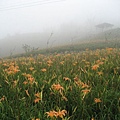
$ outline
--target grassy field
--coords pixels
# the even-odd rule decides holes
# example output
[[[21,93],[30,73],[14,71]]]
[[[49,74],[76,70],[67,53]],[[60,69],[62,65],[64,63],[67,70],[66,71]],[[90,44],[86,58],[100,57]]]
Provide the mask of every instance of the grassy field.
[[[120,48],[108,48],[100,49],[95,49],[91,50],[87,49],[84,51],[79,51],[67,53],[54,53],[50,55],[44,55],[40,54],[35,57],[31,56],[25,57],[18,57],[10,59],[4,59],[0,60],[0,120],[119,120],[120,118]]]
[[[17,57],[30,56],[32,54],[34,56],[38,55],[39,54],[43,54],[45,55],[57,53],[63,53],[68,52],[66,53],[77,52],[84,51],[87,49],[85,48],[92,50],[100,49],[109,48],[120,48],[120,38],[117,40],[109,40],[107,41],[103,39],[101,40],[85,40],[77,42],[73,42],[73,44],[71,44],[71,43],[59,46],[54,47],[50,47],[42,49],[35,50],[31,50],[28,52],[23,53],[21,54],[17,54],[10,56],[6,57],[9,58]]]

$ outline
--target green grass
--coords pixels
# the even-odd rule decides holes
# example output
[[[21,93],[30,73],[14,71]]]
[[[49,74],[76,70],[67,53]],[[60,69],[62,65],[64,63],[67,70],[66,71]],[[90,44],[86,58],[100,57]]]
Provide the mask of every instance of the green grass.
[[[104,49],[108,47],[108,48],[112,47],[113,48],[120,48],[120,40],[106,40],[108,41],[101,39],[103,40],[99,40],[100,39],[96,40],[90,40],[92,41],[88,40],[88,41],[86,40],[75,43],[77,42],[72,43],[74,44],[69,44],[61,46],[51,47],[50,49],[48,46],[48,49],[32,50],[30,52],[19,54],[13,55],[9,57],[9,56],[5,58],[13,58],[26,56],[30,56],[32,54],[34,56],[38,55],[39,54],[43,54],[45,55],[57,53],[63,53],[67,52],[67,53],[84,51],[87,49],[93,50],[100,49]]]
[[[77,51],[68,53],[59,53],[61,54],[56,53],[49,55],[42,55],[40,54],[34,58],[33,56],[25,57],[20,57],[9,59],[4,59],[0,61],[0,120],[34,120],[38,118],[41,120],[94,120],[120,120],[120,59],[120,48],[108,48],[104,49],[100,48],[101,49],[86,50],[82,52]],[[66,109],[67,113],[63,114],[63,119],[58,116],[52,118],[47,116],[46,112],[52,111],[54,110],[58,112]],[[56,85],[60,85],[56,87]]]

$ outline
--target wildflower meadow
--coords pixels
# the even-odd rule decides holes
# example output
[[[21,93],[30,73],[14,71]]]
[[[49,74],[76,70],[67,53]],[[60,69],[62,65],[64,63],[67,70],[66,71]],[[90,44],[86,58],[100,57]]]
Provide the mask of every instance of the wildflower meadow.
[[[92,50],[86,49],[85,51],[81,51],[65,53],[55,53],[48,55],[39,54],[35,57],[31,55],[26,57],[20,57],[8,59],[1,59],[0,62],[0,120],[119,120],[120,118],[120,48],[106,48],[104,49],[100,49]]]

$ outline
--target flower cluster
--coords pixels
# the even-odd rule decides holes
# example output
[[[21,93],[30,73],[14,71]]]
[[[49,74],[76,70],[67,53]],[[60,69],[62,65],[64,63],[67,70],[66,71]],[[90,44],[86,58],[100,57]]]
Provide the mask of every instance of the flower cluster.
[[[58,112],[53,110],[54,111],[46,112],[47,116],[48,117],[53,118],[54,117],[59,118],[57,117],[62,118],[66,115],[64,114],[67,114],[67,111],[65,110],[60,110],[62,111],[59,110]]]

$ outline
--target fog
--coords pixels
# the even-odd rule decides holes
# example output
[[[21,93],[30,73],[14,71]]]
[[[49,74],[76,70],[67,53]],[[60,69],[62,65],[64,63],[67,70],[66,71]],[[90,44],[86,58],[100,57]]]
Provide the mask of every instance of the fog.
[[[26,44],[32,47],[41,49],[43,48],[52,47],[60,45],[71,44],[80,40],[82,41],[82,39],[90,35],[97,34],[98,31],[97,31],[95,26],[102,23],[109,23],[114,25],[113,28],[117,28],[120,27],[120,1],[118,0],[0,0],[0,57],[4,57],[9,55],[12,54],[20,53],[24,52],[22,47]]]

